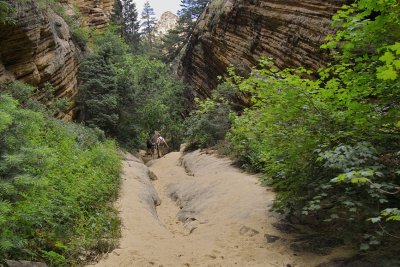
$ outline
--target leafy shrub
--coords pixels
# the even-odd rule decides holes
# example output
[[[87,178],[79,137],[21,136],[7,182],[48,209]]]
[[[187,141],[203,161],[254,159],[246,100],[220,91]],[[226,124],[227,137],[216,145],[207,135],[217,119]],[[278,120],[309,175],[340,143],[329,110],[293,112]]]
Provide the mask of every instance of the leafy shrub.
[[[71,34],[72,39],[77,43],[81,50],[85,50],[90,37],[91,29],[88,27],[83,27],[83,16],[78,6],[74,6],[73,15],[68,15],[59,0],[36,0],[35,3],[39,9],[43,12],[48,12],[49,10],[53,11],[64,19],[64,21],[68,24]]]
[[[390,234],[398,226],[391,221],[398,220],[399,191],[398,176],[399,127],[397,126],[399,119],[398,105],[400,98],[398,86],[400,68],[395,66],[398,59],[398,37],[400,33],[400,5],[395,1],[382,1],[378,4],[373,1],[361,0],[351,6],[345,6],[334,19],[343,27],[334,37],[329,37],[325,48],[335,49],[335,63],[320,71],[320,80],[309,80],[292,70],[279,71],[270,66],[263,70],[254,70],[251,76],[239,85],[240,90],[251,93],[253,106],[245,111],[243,115],[235,118],[229,138],[238,154],[252,166],[267,173],[279,192],[275,207],[306,216],[316,216],[327,223],[343,229],[344,235],[349,233],[361,243],[361,249],[380,244],[379,240],[392,238]],[[391,30],[380,31],[381,27]],[[362,237],[363,232],[369,233]]]
[[[328,36],[324,48],[331,50],[333,63],[318,72],[319,78],[314,80],[306,79],[312,73],[303,69],[291,70],[277,70],[269,60],[261,60],[261,68],[254,69],[246,80],[231,73],[230,84],[245,95],[251,95],[251,104],[241,112],[231,114],[232,127],[227,136],[233,150],[244,165],[265,173],[265,181],[273,184],[278,193],[274,208],[283,212],[294,214],[300,218],[315,217],[320,224],[325,224],[324,230],[335,229],[334,235],[338,228],[346,239],[360,243],[360,249],[367,249],[385,242],[390,243],[394,238],[393,233],[398,229],[400,197],[399,173],[400,129],[399,125],[400,115],[399,66],[400,6],[397,0],[378,1],[360,0],[349,6],[345,6],[334,18],[335,24],[342,26],[335,36]],[[203,102],[202,106],[216,106],[212,99]]]
[[[116,197],[119,181],[120,159],[116,152],[115,142],[105,140],[96,130],[89,130],[81,126],[55,120],[42,113],[24,108],[10,95],[0,94],[0,133],[2,137],[0,143],[0,259],[22,259],[45,260],[52,266],[62,266],[77,264],[79,256],[86,251],[96,250],[106,240],[107,246],[114,246],[114,239],[118,234],[118,218],[108,203]]]
[[[190,117],[185,121],[186,131],[187,140],[190,146],[195,147],[201,147],[212,146],[216,145],[220,141],[225,139],[225,135],[230,128],[230,123],[229,118],[230,108],[227,104],[219,103],[215,102],[211,100],[207,100],[199,104],[199,109],[192,113]]]
[[[4,84],[0,84],[0,91],[4,91],[10,94],[14,98],[19,101],[22,107],[50,115],[56,115],[67,111],[70,106],[69,101],[65,99],[56,97],[54,89],[51,84],[47,83],[41,88],[36,88],[32,86],[19,81],[15,81],[10,83]]]
[[[270,66],[263,70],[254,70],[251,76],[238,85],[240,89],[251,93],[253,105],[240,116],[234,117],[232,130],[228,134],[228,139],[239,157],[253,168],[266,173],[278,191],[278,195],[275,205],[275,209],[291,212],[301,216],[316,216],[323,221],[344,229],[343,234],[352,233],[354,238],[359,238],[355,233],[370,232],[365,240],[359,237],[363,249],[380,243],[380,239],[388,237],[386,231],[392,231],[397,227],[387,219],[386,230],[371,224],[383,221],[384,217],[394,220],[398,218],[397,207],[400,202],[398,195],[399,187],[395,177],[398,177],[397,153],[399,140],[391,134],[397,130],[396,123],[399,117],[394,112],[379,113],[380,108],[369,109],[370,114],[361,106],[367,116],[377,118],[365,124],[353,119],[360,114],[355,114],[334,102],[328,102],[324,100],[325,88],[321,88],[321,82],[304,79],[291,70],[279,71]],[[386,125],[380,125],[384,120]],[[343,112],[349,112],[347,116]]]
[[[242,94],[238,90],[237,85],[242,79],[241,77],[234,75],[234,68],[229,68],[228,73],[229,75],[224,82],[217,87],[213,92],[211,97],[205,100],[195,99],[197,105],[197,109],[193,111],[185,121],[185,132],[186,142],[188,142],[188,148],[203,148],[209,146],[214,146],[218,144],[222,145],[225,141],[225,136],[231,126],[231,113],[242,111],[245,105]]]
[[[90,30],[87,28],[83,28],[83,27],[79,25],[77,26],[73,26],[71,29],[72,37],[82,50],[85,50],[90,37]]]
[[[67,15],[63,7],[61,5],[54,8],[53,8],[57,14],[59,14],[64,20],[68,25],[70,29],[72,39],[76,42],[81,49],[82,50],[86,50],[86,47],[89,41],[91,34],[93,31],[90,27],[86,26],[83,26],[83,16],[79,8],[80,7],[74,6],[74,13],[71,17],[71,15]]]

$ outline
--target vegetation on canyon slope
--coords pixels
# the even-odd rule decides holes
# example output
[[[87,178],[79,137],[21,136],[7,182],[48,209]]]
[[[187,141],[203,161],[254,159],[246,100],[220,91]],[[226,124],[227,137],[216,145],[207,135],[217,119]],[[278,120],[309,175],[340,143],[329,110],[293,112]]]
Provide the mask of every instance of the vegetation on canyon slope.
[[[0,215],[0,260],[15,259],[45,261],[52,266],[81,265],[98,254],[112,250],[116,244],[115,238],[119,236],[119,221],[111,204],[118,193],[120,164],[116,142],[105,138],[114,138],[123,146],[131,149],[142,147],[148,133],[157,129],[162,131],[173,146],[179,146],[185,105],[185,87],[170,76],[170,70],[166,65],[145,55],[132,54],[132,48],[119,36],[117,27],[99,31],[85,29],[79,30],[80,14],[75,18],[67,17],[54,0],[46,2],[49,6],[42,7],[41,12],[47,12],[52,8],[57,8],[57,12],[65,17],[71,28],[74,40],[87,52],[80,66],[80,92],[77,101],[81,109],[80,118],[81,124],[67,123],[52,118],[60,109],[69,105],[65,101],[55,98],[50,84],[38,89],[18,82],[1,85],[0,108]],[[13,17],[14,11],[8,3],[1,1],[8,9],[1,15]],[[18,24],[16,20],[4,20],[0,22]]]
[[[306,79],[310,72],[302,69],[277,71],[270,60],[262,60],[248,78],[237,77],[231,69],[227,81],[214,92],[213,97],[202,102],[189,119],[188,127],[189,139],[192,143],[203,146],[221,142],[224,133],[215,134],[217,125],[223,125],[231,148],[243,165],[264,173],[265,181],[273,185],[279,194],[274,209],[288,212],[304,219],[315,218],[314,223],[325,225],[324,229],[335,229],[335,235],[340,234],[350,242],[358,241],[362,250],[396,241],[400,218],[400,150],[400,75],[400,6],[397,0],[372,1],[361,0],[350,6],[345,6],[334,18],[334,24],[341,27],[334,36],[328,36],[324,47],[332,53],[332,64],[318,72],[319,79]],[[244,95],[251,96],[251,107],[237,113],[233,104]]]
[[[118,219],[115,212],[108,204],[116,197],[119,183],[120,157],[117,155],[115,142],[106,139],[101,131],[84,127],[77,124],[63,122],[53,118],[54,110],[34,100],[35,88],[16,82],[2,87],[0,98],[0,232],[0,259],[46,260],[51,266],[63,266],[67,264],[77,264],[76,260],[86,252],[96,251],[101,252],[114,248],[114,239],[118,234]],[[90,253],[84,256],[90,257]]]
[[[99,33],[94,39],[95,48],[93,53],[89,54],[82,63],[80,69],[80,77],[81,83],[80,94],[78,98],[82,113],[81,120],[89,126],[99,128],[105,131],[108,135],[116,138],[120,144],[128,148],[138,148],[142,146],[148,135],[156,130],[161,131],[174,147],[178,147],[182,139],[182,132],[183,114],[187,107],[185,93],[187,89],[183,84],[172,77],[169,69],[165,64],[146,55],[134,55],[128,52],[128,47],[120,37],[116,34],[114,29],[110,29]]]
[[[43,260],[54,266],[74,265],[82,255],[89,259],[91,251],[101,252],[108,251],[114,244],[113,238],[118,235],[118,220],[109,202],[115,198],[119,182],[118,175],[120,163],[115,142],[106,139],[105,135],[116,139],[123,147],[136,148],[142,146],[147,135],[154,130],[161,130],[176,148],[182,140],[185,129],[187,140],[195,146],[223,145],[233,152],[243,166],[265,173],[265,182],[274,185],[278,193],[275,209],[293,214],[303,219],[316,218],[314,222],[336,230],[361,244],[361,250],[391,242],[400,221],[399,176],[399,135],[400,8],[397,0],[359,0],[353,5],[346,7],[335,16],[334,21],[340,28],[334,36],[328,37],[324,47],[332,53],[332,64],[318,72],[318,79],[307,79],[310,73],[305,70],[276,70],[271,60],[262,60],[248,78],[238,77],[231,68],[228,77],[214,92],[212,98],[197,103],[199,107],[184,123],[183,118],[187,109],[187,88],[171,76],[169,67],[155,58],[167,51],[161,58],[170,62],[183,46],[182,38],[189,35],[195,20],[208,1],[183,1],[183,3],[198,3],[193,8],[184,5],[180,15],[182,28],[172,32],[164,40],[164,46],[147,48],[148,41],[139,39],[136,9],[133,5],[129,7],[132,13],[122,15],[122,28],[111,27],[101,32],[81,30],[75,25],[75,41],[81,40],[80,46],[90,45],[90,52],[86,54],[80,67],[80,94],[77,100],[81,111],[79,119],[85,126],[53,120],[51,115],[66,103],[49,101],[47,107],[33,100],[32,94],[38,90],[19,83],[3,86],[0,101],[0,258]],[[6,1],[0,0],[0,23],[11,23],[8,16],[12,11]]]
[[[100,253],[112,250],[119,232],[119,222],[111,203],[115,198],[118,190],[120,163],[116,143],[105,138],[114,138],[121,146],[131,149],[141,148],[149,133],[159,129],[168,140],[171,147],[178,147],[182,140],[183,116],[187,106],[186,87],[170,75],[170,67],[154,58],[154,50],[145,48],[149,43],[147,38],[140,38],[135,5],[121,7],[125,14],[117,14],[123,23],[101,31],[80,27],[82,16],[76,9],[74,17],[67,16],[58,1],[28,2],[44,13],[55,11],[69,24],[73,39],[86,53],[79,67],[80,92],[76,100],[80,111],[77,118],[82,124],[66,123],[52,118],[60,109],[69,105],[65,101],[55,98],[50,84],[38,89],[18,82],[1,85],[0,110],[0,131],[1,135],[0,166],[0,259],[17,259],[45,261],[52,266],[79,265]],[[0,1],[0,23],[18,24],[12,2]]]

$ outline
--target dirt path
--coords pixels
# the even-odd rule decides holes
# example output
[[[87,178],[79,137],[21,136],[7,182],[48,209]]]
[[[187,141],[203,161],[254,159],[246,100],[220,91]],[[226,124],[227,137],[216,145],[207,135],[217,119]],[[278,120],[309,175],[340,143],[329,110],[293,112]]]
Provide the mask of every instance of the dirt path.
[[[231,166],[229,161],[201,153],[197,151],[182,157],[179,152],[170,153],[161,159],[148,162],[149,169],[157,176],[157,180],[149,181],[147,167],[130,155],[125,159],[121,196],[118,202],[123,226],[120,247],[94,266],[140,266],[262,266],[266,267],[273,266],[314,266],[329,259],[328,258],[314,255],[297,255],[287,247],[291,237],[280,232],[271,225],[279,221],[279,215],[267,211],[275,195],[267,188],[261,187],[256,177],[243,173]],[[161,203],[156,209],[154,206]]]

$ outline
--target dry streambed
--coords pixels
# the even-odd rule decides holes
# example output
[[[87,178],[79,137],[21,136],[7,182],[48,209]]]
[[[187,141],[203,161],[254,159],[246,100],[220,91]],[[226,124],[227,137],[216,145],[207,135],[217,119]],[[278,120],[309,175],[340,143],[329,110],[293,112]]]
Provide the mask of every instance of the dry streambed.
[[[168,154],[162,158],[148,162],[146,167],[139,159],[126,154],[123,171],[123,181],[120,198],[117,203],[123,226],[119,248],[104,257],[96,266],[175,266],[289,266],[315,266],[343,254],[343,249],[336,249],[328,256],[322,256],[310,253],[293,251],[290,247],[295,237],[291,233],[291,226],[281,223],[279,215],[269,211],[274,195],[269,188],[261,187],[256,177],[242,172],[232,166],[230,161],[196,151],[183,156],[178,152]]]

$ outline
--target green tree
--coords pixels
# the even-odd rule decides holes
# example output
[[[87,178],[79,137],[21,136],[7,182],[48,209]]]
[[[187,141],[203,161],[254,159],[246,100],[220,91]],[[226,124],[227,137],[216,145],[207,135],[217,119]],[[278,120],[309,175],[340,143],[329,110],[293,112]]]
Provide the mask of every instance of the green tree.
[[[136,4],[131,0],[124,0],[126,1],[122,1],[122,15],[123,23],[122,21],[123,34],[126,41],[134,50],[137,50],[139,45],[140,37],[140,32],[139,34],[140,27],[140,23],[138,19],[138,13],[136,8]]]
[[[189,27],[193,28],[194,25],[198,18],[209,3],[209,0],[181,0],[181,4],[180,5],[181,9],[178,11],[178,15],[181,22],[187,23]]]
[[[82,63],[80,67],[80,80],[82,84],[78,101],[80,104],[81,111],[80,120],[84,121],[87,125],[100,128],[109,134],[115,134],[119,118],[118,101],[118,90],[116,82],[116,65],[122,64],[124,55],[127,53],[127,46],[122,39],[115,35],[115,29],[111,29],[102,33],[95,37],[95,42],[96,48],[94,53],[88,55]]]
[[[135,56],[131,57],[127,57],[123,67],[119,68],[118,73],[118,86],[120,94],[121,113],[118,134],[119,141],[129,147],[139,147],[143,145],[147,135],[155,130],[160,130],[171,142],[173,147],[177,148],[181,142],[182,130],[183,112],[187,106],[184,95],[186,88],[183,84],[172,77],[169,68],[163,63],[156,60],[152,60],[145,56]]]
[[[80,78],[82,83],[80,100],[83,105],[81,106],[83,117],[82,119],[90,126],[98,127],[109,133],[115,132],[115,128],[118,120],[117,99],[116,100],[117,90],[114,76],[115,72],[112,66],[100,55],[96,54],[92,54],[87,57],[80,67]]]
[[[169,31],[168,33],[161,37],[161,42],[159,45],[159,50],[161,51],[161,55],[160,58],[165,62],[171,62],[177,57],[184,46],[185,44],[185,40],[182,34],[184,34],[179,27],[181,26],[178,24],[177,28]]]
[[[176,28],[169,31],[166,35],[162,37],[161,49],[163,53],[162,59],[167,62],[172,62],[179,54],[182,49],[186,43],[194,28],[197,20],[207,5],[210,0],[181,0],[181,8],[178,12],[178,23]]]
[[[141,23],[142,33],[144,36],[146,41],[150,47],[152,47],[154,43],[154,30],[156,23],[155,13],[153,9],[148,1],[146,1],[144,5],[143,10],[141,14],[141,18],[142,22]]]
[[[184,94],[185,88],[181,82],[171,76],[169,68],[162,62],[151,59],[147,56],[133,55],[128,52],[126,44],[115,33],[115,29],[111,29],[95,37],[96,50],[85,59],[80,68],[81,92],[79,99],[82,112],[81,119],[88,125],[98,127],[103,130],[109,135],[115,138],[124,146],[131,149],[141,147],[147,135],[154,130],[161,130],[166,137],[170,139],[175,147],[179,145],[181,135],[182,115],[186,106]]]

